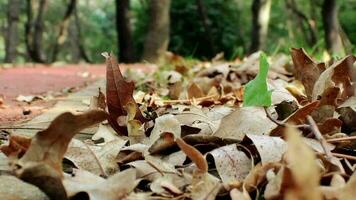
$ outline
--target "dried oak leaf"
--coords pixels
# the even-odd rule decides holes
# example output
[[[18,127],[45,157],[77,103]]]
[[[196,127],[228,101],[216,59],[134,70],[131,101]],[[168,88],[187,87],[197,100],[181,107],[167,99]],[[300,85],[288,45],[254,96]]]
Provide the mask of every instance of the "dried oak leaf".
[[[41,131],[36,134],[32,140],[29,148],[22,158],[17,161],[17,164],[25,169],[27,164],[36,163],[44,163],[50,166],[55,170],[62,176],[62,160],[64,155],[67,150],[68,145],[72,138],[76,134],[81,130],[87,127],[91,126],[104,120],[108,117],[105,111],[99,110],[91,110],[82,114],[75,115],[69,112],[64,113],[56,117],[49,126],[46,130]]]
[[[336,87],[340,88],[340,93],[338,96],[341,100],[345,100],[349,97],[354,95],[355,91],[354,92],[354,87],[352,84],[352,77],[353,71],[355,71],[353,64],[356,60],[355,56],[350,55],[336,62],[329,67],[320,75],[319,79],[315,82],[312,94],[312,99],[317,100],[324,92],[326,90],[330,87]]]
[[[107,78],[106,87],[107,103],[109,114],[109,120],[108,118],[109,123],[117,133],[122,134],[127,134],[127,130],[125,126],[120,126],[117,121],[118,117],[127,115],[126,111],[124,107],[128,104],[131,103],[136,105],[136,112],[135,119],[136,119],[142,122],[146,120],[145,119],[142,114],[137,105],[133,97],[134,86],[134,82],[129,82],[125,80],[121,72],[116,59],[112,54],[106,53],[101,54],[106,58],[106,80]]]
[[[306,94],[309,98],[309,100],[312,96],[312,94],[314,86],[320,75],[325,69],[325,64],[323,63],[316,64],[306,53],[302,48],[296,49],[298,48],[292,48],[291,53],[292,59],[294,64],[295,74],[296,79],[301,81],[304,86]]]

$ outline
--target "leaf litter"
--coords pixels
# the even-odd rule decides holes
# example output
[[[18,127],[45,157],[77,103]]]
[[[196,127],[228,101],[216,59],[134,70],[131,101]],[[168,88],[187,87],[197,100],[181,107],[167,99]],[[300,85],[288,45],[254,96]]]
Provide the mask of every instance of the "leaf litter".
[[[356,183],[355,124],[356,120],[355,79],[355,56],[348,56],[329,65],[315,61],[302,49],[291,49],[291,58],[285,55],[278,55],[269,58],[259,51],[242,60],[228,63],[218,60],[188,64],[181,60],[170,63],[159,71],[146,75],[138,76],[128,73],[129,82],[122,73],[114,56],[105,52],[107,75],[106,95],[101,90],[88,102],[89,110],[80,114],[63,113],[53,120],[47,129],[39,132],[32,138],[11,134],[0,148],[0,177],[2,184],[0,196],[9,199],[89,199],[93,200],[142,199],[308,199],[354,199]],[[87,141],[73,138],[80,130],[97,125],[97,130]],[[9,184],[20,186],[21,191],[9,189]]]

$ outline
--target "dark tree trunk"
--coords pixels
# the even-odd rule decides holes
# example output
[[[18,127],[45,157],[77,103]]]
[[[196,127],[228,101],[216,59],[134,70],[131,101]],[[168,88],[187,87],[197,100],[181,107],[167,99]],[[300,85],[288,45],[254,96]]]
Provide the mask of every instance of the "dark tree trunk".
[[[76,42],[79,50],[79,54],[82,59],[89,63],[91,62],[91,61],[86,52],[82,41],[81,39],[82,37],[82,33],[80,24],[80,20],[78,15],[77,8],[75,8],[74,13],[75,21],[75,25],[77,30],[78,38]]]
[[[340,55],[340,56],[345,54],[345,51],[340,33],[340,26],[338,20],[338,16],[337,18],[338,13],[337,9],[336,0],[324,0],[324,2],[322,8],[322,13],[323,23],[325,35],[325,40],[328,51],[332,54]]]
[[[271,0],[254,0],[251,7],[252,11],[252,23],[251,40],[250,53],[252,53],[265,47],[267,38],[268,26],[270,15],[271,4]]]
[[[64,16],[63,19],[59,25],[59,33],[57,37],[53,48],[52,61],[52,62],[56,61],[60,46],[65,42],[68,32],[68,28],[70,20],[70,18],[72,15],[76,7],[76,0],[70,0],[69,4],[68,5]]]
[[[44,27],[43,17],[45,8],[47,3],[47,0],[39,0],[38,13],[34,22],[33,19],[33,13],[32,11],[33,7],[32,0],[27,0],[27,6],[26,10],[27,14],[27,22],[25,25],[25,40],[28,53],[30,58],[35,62],[37,62],[44,63],[45,61],[44,57],[42,53],[42,38]]]
[[[149,28],[148,33],[145,40],[144,47],[143,59],[149,62],[156,63],[161,63],[164,59],[165,53],[167,50],[169,42],[169,35],[170,17],[169,15],[171,0],[150,0],[150,17]]]
[[[216,47],[214,43],[214,39],[213,39],[211,30],[210,26],[208,22],[209,20],[207,15],[206,8],[203,1],[201,0],[196,0],[197,8],[198,8],[198,12],[202,22],[205,32],[205,37],[208,43],[210,48],[210,51],[211,55],[209,56],[214,56],[216,53]]]
[[[135,55],[134,52],[132,37],[130,25],[130,18],[129,14],[130,0],[116,0],[116,23],[117,35],[119,51],[119,55],[118,55],[120,62],[129,63],[134,62]]]
[[[17,55],[17,51],[16,49],[18,42],[18,23],[19,19],[20,1],[18,0],[9,0],[8,2],[7,19],[8,23],[6,32],[5,45],[5,62],[6,62],[10,63],[14,61]]]

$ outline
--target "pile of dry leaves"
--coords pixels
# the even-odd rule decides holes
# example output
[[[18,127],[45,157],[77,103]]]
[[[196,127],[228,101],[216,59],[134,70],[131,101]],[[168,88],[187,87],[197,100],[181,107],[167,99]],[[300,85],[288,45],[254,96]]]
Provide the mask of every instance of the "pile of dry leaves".
[[[349,56],[328,64],[314,62],[302,49],[291,49],[292,62],[284,55],[271,58],[268,78],[264,80],[259,72],[259,53],[255,53],[243,60],[230,63],[216,61],[209,63],[197,63],[189,68],[178,56],[170,67],[150,75],[128,74],[129,82],[124,79],[115,59],[109,54],[105,54],[107,65],[107,78],[106,95],[99,91],[99,95],[92,98],[90,108],[87,112],[77,115],[64,113],[57,117],[46,130],[38,132],[32,139],[11,135],[7,144],[1,146],[0,159],[8,159],[9,166],[0,165],[0,199],[80,199],[103,200],[132,199],[286,199],[334,199],[347,200],[356,198],[355,148],[356,118],[356,79],[355,56]],[[244,85],[258,75],[260,82],[267,82],[266,92],[271,93],[270,106],[245,106],[250,103],[244,96]],[[80,130],[100,123],[97,131],[90,139],[83,141],[73,138]],[[258,87],[251,97],[258,101],[264,100]]]

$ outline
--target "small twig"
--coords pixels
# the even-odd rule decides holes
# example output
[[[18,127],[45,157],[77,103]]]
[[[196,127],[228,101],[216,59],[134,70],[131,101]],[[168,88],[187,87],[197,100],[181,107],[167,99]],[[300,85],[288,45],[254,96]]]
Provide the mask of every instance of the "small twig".
[[[180,100],[163,100],[162,102],[166,104],[173,103],[188,103],[192,101],[194,99],[184,99]],[[208,96],[199,98],[195,98],[196,101],[200,101],[207,100],[213,98],[218,97],[218,95],[210,95]]]
[[[356,136],[351,136],[347,137],[343,137],[337,138],[327,139],[326,141],[330,143],[337,142],[347,141],[356,140]]]
[[[333,156],[331,152],[327,147],[327,142],[324,137],[323,137],[316,124],[314,120],[311,116],[308,115],[307,118],[307,120],[310,126],[310,129],[314,135],[316,139],[320,142],[325,154],[330,161]]]
[[[160,176],[164,176],[164,173],[156,166],[151,162],[147,160],[146,159],[147,164],[148,164],[153,168],[159,173],[162,175]]]
[[[356,161],[356,157],[354,156],[344,154],[336,153],[331,153],[332,155],[336,157],[343,158],[347,159],[354,160]]]
[[[106,173],[98,158],[97,157],[90,147],[84,142],[82,142],[92,155],[97,163],[102,174],[105,178],[108,177],[108,173],[107,175]]]
[[[267,118],[271,120],[274,123],[279,126],[284,127],[302,128],[309,128],[310,126],[305,124],[297,125],[290,125],[285,123],[281,121],[279,121],[273,118],[271,114],[271,113],[268,112],[267,107],[263,107],[265,111]]]

